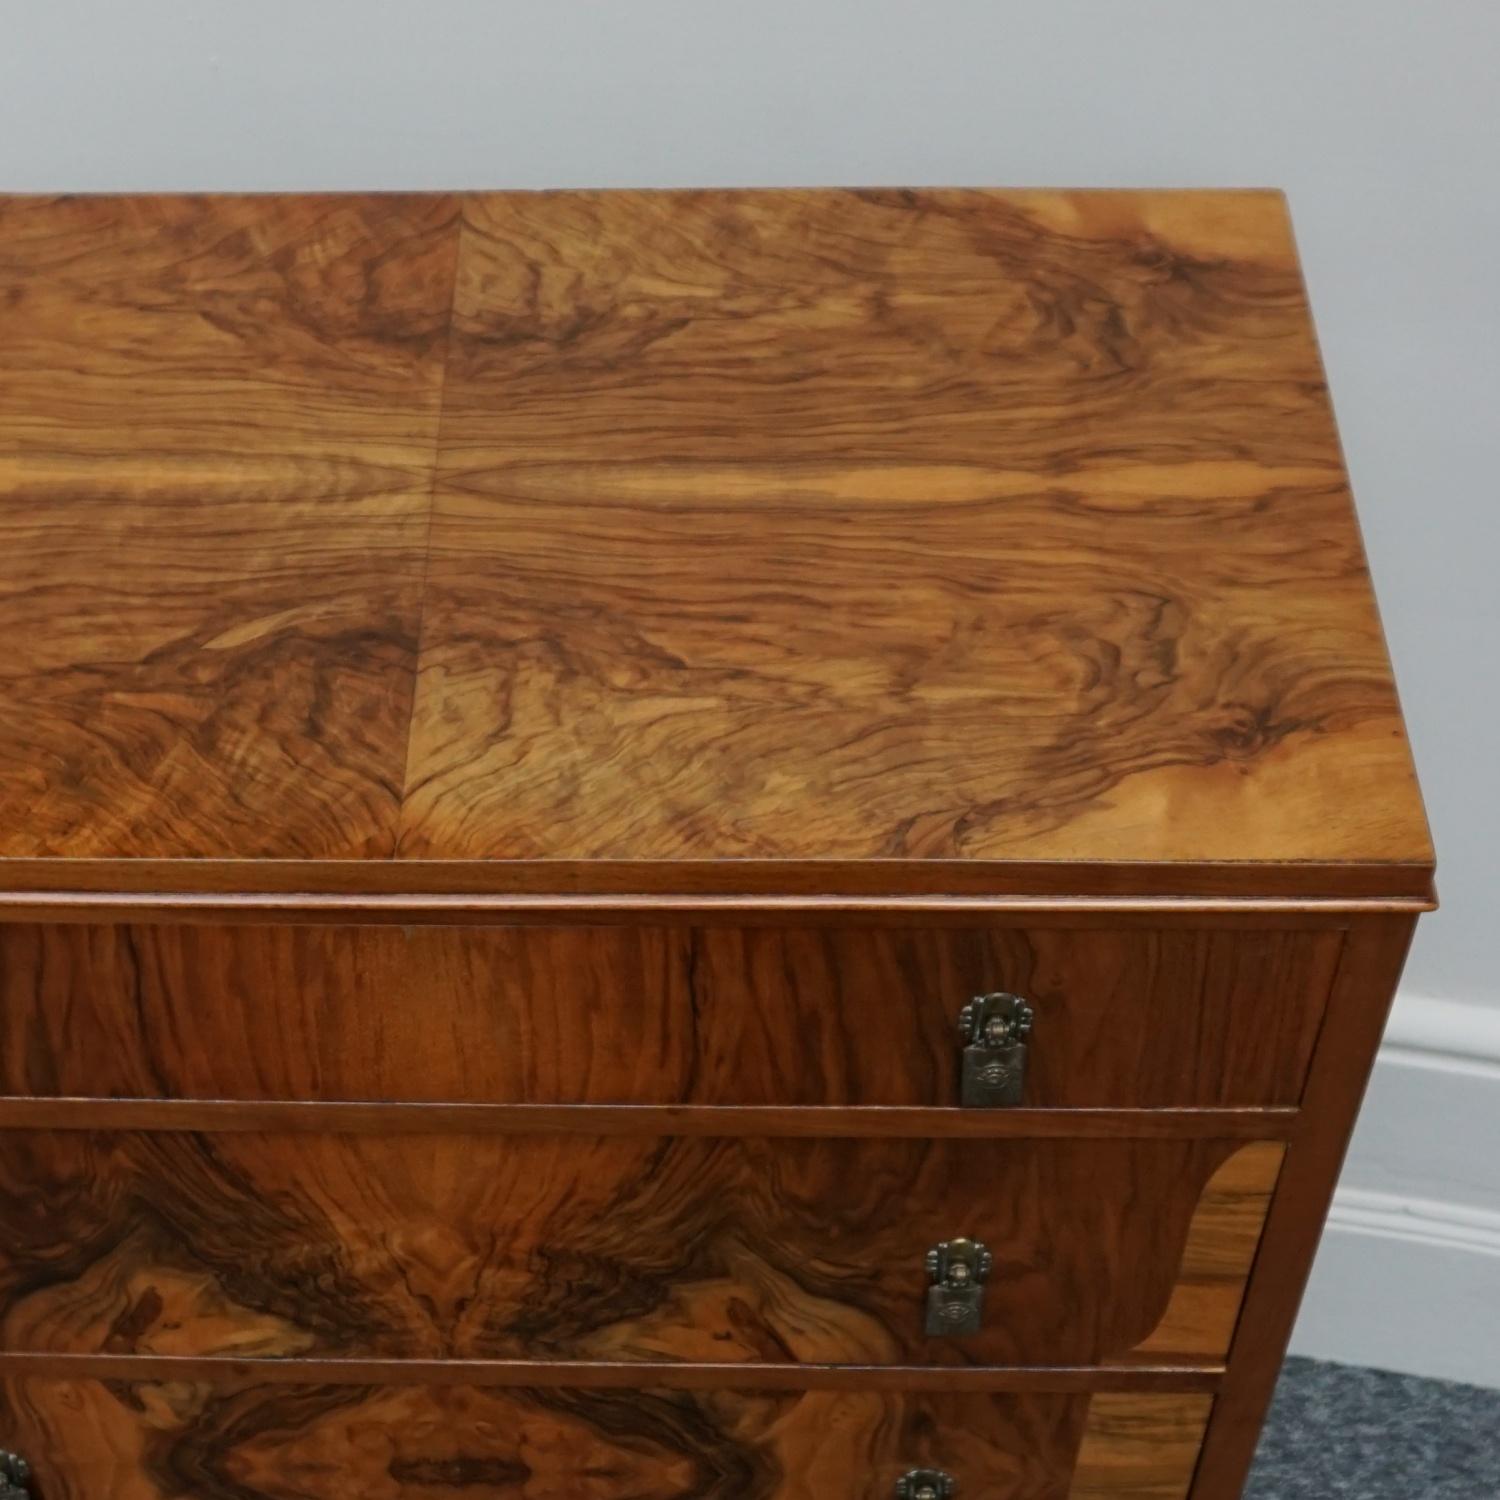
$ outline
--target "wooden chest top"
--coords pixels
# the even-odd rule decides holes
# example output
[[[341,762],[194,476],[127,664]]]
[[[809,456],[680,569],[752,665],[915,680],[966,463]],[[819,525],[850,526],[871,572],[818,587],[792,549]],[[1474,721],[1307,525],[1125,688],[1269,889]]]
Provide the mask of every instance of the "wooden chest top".
[[[0,199],[0,886],[6,889],[1017,892],[1210,896],[1424,896],[1433,861],[1283,201],[1268,192],[790,191]]]

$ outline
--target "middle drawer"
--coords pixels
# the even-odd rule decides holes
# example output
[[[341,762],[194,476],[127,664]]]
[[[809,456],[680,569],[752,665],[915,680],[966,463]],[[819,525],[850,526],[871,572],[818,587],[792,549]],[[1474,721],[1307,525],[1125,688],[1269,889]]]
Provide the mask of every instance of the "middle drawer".
[[[0,1348],[11,1351],[254,1357],[510,1358],[738,1362],[1055,1364],[1221,1358],[1226,1351],[1282,1153],[1275,1142],[1102,1139],[915,1140],[443,1135],[220,1134],[11,1130],[0,1134]],[[980,1241],[993,1257],[974,1331],[963,1337],[929,1335],[930,1251],[959,1237]]]

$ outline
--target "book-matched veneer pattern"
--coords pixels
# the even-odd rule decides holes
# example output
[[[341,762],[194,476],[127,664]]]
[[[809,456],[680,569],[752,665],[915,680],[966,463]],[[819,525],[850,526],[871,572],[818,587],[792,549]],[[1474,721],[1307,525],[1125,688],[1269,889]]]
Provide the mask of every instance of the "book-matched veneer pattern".
[[[1226,1156],[1193,1211],[1175,1282],[1154,1332],[1121,1357],[1120,1366],[755,1363],[615,1361],[505,1363],[485,1360],[178,1359],[166,1356],[2,1352],[0,1371],[16,1380],[42,1378],[76,1386],[97,1380],[117,1391],[158,1379],[220,1392],[236,1382],[344,1386],[354,1378],[368,1391],[398,1384],[559,1388],[573,1370],[574,1388],[742,1391],[746,1375],[780,1391],[884,1391],[904,1400],[917,1393],[1091,1391],[1096,1414],[1112,1389],[1126,1405],[1111,1426],[1111,1442],[1130,1452],[1142,1496],[1186,1495],[1201,1428],[1176,1423],[1180,1474],[1163,1480],[1159,1464],[1173,1448],[1167,1433],[1131,1414],[1129,1403],[1152,1391],[1215,1391],[1227,1378],[1235,1406],[1209,1425],[1194,1494],[1228,1493],[1240,1481],[1302,1281],[1288,1276],[1281,1255],[1305,1256],[1307,1237],[1331,1191],[1356,1089],[1375,1047],[1386,998],[1394,987],[1413,919],[1371,912],[1340,917],[1304,913],[1303,924],[1339,935],[1342,946],[1304,1113],[1287,1109],[966,1111],[946,1109],[340,1104],[174,1100],[13,1099],[0,1102],[0,1116],[23,1139],[89,1138],[90,1127],[125,1126],[176,1141],[193,1136],[260,1138],[286,1120],[320,1144],[328,1132],[383,1141],[396,1125],[434,1135],[495,1134],[501,1140],[543,1123],[577,1137],[585,1128],[636,1140],[653,1130],[713,1141],[775,1121],[765,1140],[808,1130],[816,1143],[843,1124],[888,1140],[947,1131],[950,1146],[966,1147],[970,1139],[1005,1141],[1198,1141],[1217,1132]],[[1224,1269],[1236,1256],[1247,1265],[1270,1187],[1252,1181],[1279,1147],[1259,1135],[1288,1141],[1287,1165],[1272,1203],[1272,1235],[1249,1278],[1249,1316],[1239,1319],[1229,1371],[1205,1349],[1222,1346],[1223,1308],[1241,1295]],[[1265,930],[1283,919],[1189,915],[1173,918],[1191,927],[1222,919],[1239,931]],[[1117,1473],[1076,1492],[1103,1500],[1133,1493]],[[1127,912],[1105,927],[1137,932],[1142,921]],[[1026,924],[1053,931],[1059,920],[1049,913]],[[135,1463],[114,1438],[111,1462]],[[1098,929],[1098,915],[1061,919]],[[1163,1339],[1185,1352],[1171,1363]]]
[[[7,1351],[239,1357],[259,1356],[1017,1365],[1124,1361],[1149,1340],[1148,1363],[1222,1362],[1281,1157],[1281,1147],[1208,1140],[853,1140],[721,1138],[199,1134],[17,1131],[0,1138],[0,1342]],[[923,1325],[927,1253],[940,1239],[978,1237],[995,1256],[980,1332],[961,1339],[927,1337]]]
[[[1423,894],[1432,857],[1283,200],[1269,192],[790,191],[0,199],[0,293],[7,309],[0,511],[0,854],[22,861],[183,860],[221,881],[233,860],[529,862],[530,890],[563,889],[600,861],[632,864],[648,891],[680,890],[678,864],[823,863],[825,875],[934,890],[929,863],[1026,861],[1097,895],[1116,889],[1112,866],[1144,861],[1155,895],[1179,895],[1212,864],[1238,895],[1321,893]]]
[[[545,1494],[587,1500],[813,1500],[820,1495],[889,1500],[898,1476],[915,1466],[941,1467],[957,1476],[965,1494],[1020,1500],[1180,1500],[1187,1490],[1212,1398],[1193,1394],[1026,1394],[714,1389],[587,1389],[428,1385],[391,1386],[65,1380],[34,1378],[0,1382],[0,1424],[32,1453],[68,1455],[66,1463],[41,1460],[36,1479],[47,1500],[170,1500],[187,1493],[197,1500],[411,1500],[438,1492]]]

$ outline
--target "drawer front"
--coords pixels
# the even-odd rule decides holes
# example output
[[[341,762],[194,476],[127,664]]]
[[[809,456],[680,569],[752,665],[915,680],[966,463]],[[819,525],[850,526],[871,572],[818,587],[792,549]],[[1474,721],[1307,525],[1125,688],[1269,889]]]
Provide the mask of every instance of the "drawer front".
[[[971,996],[999,990],[1022,994],[1035,1010],[1022,1102],[1039,1107],[1198,1107],[1296,1104],[1342,942],[1339,930],[1230,929],[576,928],[428,929],[222,926],[0,927],[0,1089],[9,1094],[452,1102],[951,1105],[959,1099],[958,1011]]]
[[[425,1500],[452,1494],[544,1500],[894,1500],[898,1479],[914,1468],[940,1469],[956,1481],[959,1500],[1179,1500],[1187,1494],[1211,1399],[1200,1395],[949,1394],[818,1391],[512,1389],[459,1386],[228,1385],[23,1379],[0,1383],[0,1445],[26,1456],[46,1500],[349,1500]]]
[[[1212,1141],[1070,1140],[937,1141],[33,1132],[0,1133],[0,1348],[11,1351],[212,1356],[562,1359],[772,1363],[1068,1364],[1222,1358],[1226,1350],[1280,1160],[1279,1145]],[[964,1237],[982,1240],[994,1260],[972,1332],[928,1334],[929,1302],[947,1330],[926,1260],[933,1247]]]

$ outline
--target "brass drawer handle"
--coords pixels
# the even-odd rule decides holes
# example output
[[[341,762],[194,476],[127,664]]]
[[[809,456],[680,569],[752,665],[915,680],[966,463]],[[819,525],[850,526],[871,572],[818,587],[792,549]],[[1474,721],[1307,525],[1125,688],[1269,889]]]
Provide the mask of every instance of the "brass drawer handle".
[[[31,1500],[29,1489],[30,1469],[25,1460],[15,1453],[0,1449],[0,1500]]]
[[[927,1336],[961,1337],[979,1333],[982,1325],[984,1285],[993,1267],[993,1256],[982,1242],[965,1238],[942,1242],[926,1254],[926,1269],[931,1282],[926,1299],[925,1332]]]
[[[940,1469],[917,1468],[909,1471],[897,1480],[895,1490],[897,1500],[950,1500],[957,1494],[957,1482],[951,1475]]]
[[[999,992],[974,997],[960,1011],[959,1028],[963,1042],[960,1103],[967,1108],[991,1108],[1017,1106],[1023,1099],[1028,1039],[1035,1019],[1032,1007],[1017,995]]]

